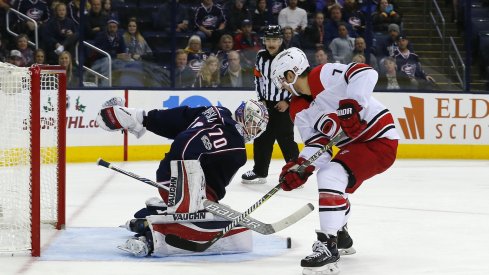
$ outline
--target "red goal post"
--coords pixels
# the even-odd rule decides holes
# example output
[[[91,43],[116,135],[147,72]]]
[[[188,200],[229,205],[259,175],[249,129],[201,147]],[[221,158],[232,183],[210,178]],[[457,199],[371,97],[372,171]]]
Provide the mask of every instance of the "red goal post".
[[[0,62],[0,106],[4,113],[0,119],[0,132],[5,133],[0,136],[0,254],[24,254],[28,252],[33,256],[40,256],[41,244],[41,224],[50,224],[57,229],[65,228],[65,172],[66,124],[66,73],[64,68],[60,66],[48,66],[34,65],[29,68],[21,68]]]

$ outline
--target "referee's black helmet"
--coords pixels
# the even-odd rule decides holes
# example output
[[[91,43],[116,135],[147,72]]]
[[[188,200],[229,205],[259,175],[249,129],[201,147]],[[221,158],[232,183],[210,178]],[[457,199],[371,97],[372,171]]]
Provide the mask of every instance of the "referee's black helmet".
[[[265,28],[264,33],[264,37],[267,38],[282,38],[282,29],[280,25],[269,25]]]

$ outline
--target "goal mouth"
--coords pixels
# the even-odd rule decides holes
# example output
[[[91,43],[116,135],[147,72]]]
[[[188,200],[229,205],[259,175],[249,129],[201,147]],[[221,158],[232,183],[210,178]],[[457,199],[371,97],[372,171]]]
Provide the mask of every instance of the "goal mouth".
[[[52,225],[58,229],[63,228],[65,221],[65,164],[66,130],[66,79],[64,67],[58,66],[43,66],[35,65],[29,68],[18,67],[4,63],[0,63],[0,108],[2,112],[0,119],[0,184],[0,255],[7,254],[13,255],[29,253],[34,256],[40,256],[40,234],[41,224]]]

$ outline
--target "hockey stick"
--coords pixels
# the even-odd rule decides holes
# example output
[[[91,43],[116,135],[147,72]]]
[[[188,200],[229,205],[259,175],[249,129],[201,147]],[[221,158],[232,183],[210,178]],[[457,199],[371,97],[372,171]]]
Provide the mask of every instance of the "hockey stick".
[[[123,174],[145,183],[154,187],[166,189],[168,189],[168,187],[160,184],[149,179],[140,176],[117,167],[101,158],[99,158],[96,163],[99,165],[115,171]]]
[[[282,230],[290,226],[306,216],[307,215],[314,210],[314,206],[310,203],[308,203],[290,215],[274,223],[264,223],[258,220],[254,219],[249,216],[246,217],[238,224],[261,234],[266,235],[272,234]],[[240,215],[242,214],[241,212],[234,210],[229,207],[225,205],[214,202],[205,199],[204,204],[206,210],[218,216],[226,219],[232,221]]]
[[[307,204],[292,214],[273,224],[268,224],[255,219],[249,216],[238,224],[258,233],[267,235],[268,234],[272,234],[281,230],[293,224],[311,212],[314,208],[311,204]],[[110,163],[100,158],[96,161],[98,165],[108,168],[145,183],[152,186],[167,189],[167,187],[151,180],[140,176],[117,167]],[[231,221],[236,217],[240,215],[241,213],[221,205],[217,203],[204,201],[204,205],[209,204],[217,205],[222,211],[227,211],[228,216],[221,216]],[[210,211],[206,205],[206,210],[217,215],[217,213]],[[216,208],[216,206],[211,206],[212,210]]]
[[[226,234],[248,216],[257,208],[280,190],[282,179],[279,179],[280,183],[268,192],[254,204],[244,212],[233,220],[233,222],[231,223],[218,233],[210,240],[202,243],[185,239],[180,237],[176,235],[170,234],[166,235],[165,240],[168,244],[181,249],[198,252],[203,252],[224,236]],[[325,145],[314,154],[307,160],[297,168],[298,173],[304,172],[306,167],[316,160],[325,152],[329,150],[339,141],[346,135],[342,132],[340,132],[334,137],[333,137],[329,143]]]

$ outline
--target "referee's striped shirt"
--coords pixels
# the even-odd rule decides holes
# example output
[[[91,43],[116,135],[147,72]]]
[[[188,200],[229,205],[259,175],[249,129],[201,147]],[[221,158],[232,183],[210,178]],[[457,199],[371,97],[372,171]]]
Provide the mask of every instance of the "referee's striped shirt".
[[[257,93],[258,99],[261,100],[277,102],[282,100],[289,101],[291,96],[287,90],[282,89],[278,89],[274,84],[271,78],[271,64],[275,56],[271,56],[267,50],[263,49],[257,53],[256,63],[254,69],[255,81],[255,85]]]

